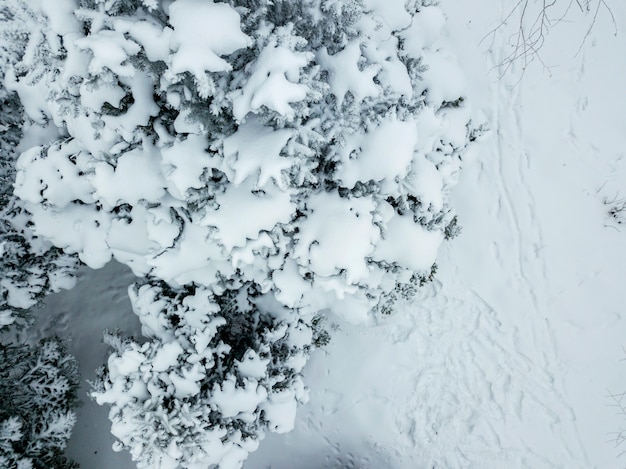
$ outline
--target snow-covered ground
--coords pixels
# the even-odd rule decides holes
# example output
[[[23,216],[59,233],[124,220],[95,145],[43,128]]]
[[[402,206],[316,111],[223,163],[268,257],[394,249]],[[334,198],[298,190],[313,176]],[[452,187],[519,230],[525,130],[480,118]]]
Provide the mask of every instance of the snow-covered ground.
[[[444,1],[442,6],[449,19],[447,30],[450,45],[466,74],[470,98],[490,122],[491,132],[468,156],[454,199],[464,231],[440,252],[438,281],[421,291],[417,299],[374,327],[357,327],[337,321],[331,344],[313,356],[306,370],[311,402],[299,410],[295,430],[288,435],[270,435],[244,466],[249,469],[378,468],[619,468],[626,463],[612,441],[626,418],[617,414],[609,394],[626,391],[624,279],[626,275],[626,230],[607,212],[626,198],[626,94],[622,91],[626,70],[626,4],[609,0],[619,35],[603,7],[579,54],[575,56],[588,28],[581,15],[554,26],[541,51],[546,70],[537,61],[522,75],[515,67],[502,80],[489,70],[509,54],[503,43],[515,28],[513,23],[497,32],[493,47],[479,41],[503,18],[514,1],[477,0],[472,2]],[[87,378],[106,357],[106,347],[99,342],[104,327],[136,332],[139,325],[125,296],[132,275],[115,263],[101,271],[85,272],[76,289],[49,297],[39,330],[48,335],[52,330],[73,335],[72,347]],[[86,468],[134,468],[127,453],[112,453],[106,410],[85,399],[68,453]]]

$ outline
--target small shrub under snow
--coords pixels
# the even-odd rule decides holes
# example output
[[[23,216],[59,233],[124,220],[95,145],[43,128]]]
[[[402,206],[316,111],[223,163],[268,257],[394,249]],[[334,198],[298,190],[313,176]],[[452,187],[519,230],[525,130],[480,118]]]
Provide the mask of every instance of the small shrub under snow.
[[[5,468],[32,469],[70,469],[78,467],[74,462],[66,458],[63,453],[76,419],[73,409],[77,406],[78,375],[77,362],[66,350],[63,344],[57,339],[46,339],[33,346],[0,344],[0,467]]]
[[[107,335],[107,342],[115,348],[106,368],[101,369],[93,393],[98,403],[111,405],[112,432],[137,462],[139,468],[206,468],[219,463],[222,469],[239,467],[249,452],[256,449],[266,430],[282,433],[292,429],[297,405],[307,397],[300,375],[316,333],[311,326],[297,315],[276,303],[270,296],[260,294],[254,284],[216,296],[204,288],[172,289],[163,283],[135,286],[131,293],[133,306],[141,321],[147,341],[139,342],[112,334]]]

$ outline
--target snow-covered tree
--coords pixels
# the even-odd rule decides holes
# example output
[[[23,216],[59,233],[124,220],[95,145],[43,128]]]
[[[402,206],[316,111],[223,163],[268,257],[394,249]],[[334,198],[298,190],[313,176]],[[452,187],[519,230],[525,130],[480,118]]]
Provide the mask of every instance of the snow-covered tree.
[[[328,308],[354,320],[363,319],[399,286],[428,276],[438,248],[455,219],[446,196],[459,170],[461,153],[472,136],[459,71],[435,41],[444,18],[438,8],[417,2],[333,1],[239,1],[179,0],[172,2],[83,1],[74,15],[59,28],[56,66],[45,78],[49,101],[40,105],[66,137],[24,152],[19,159],[16,191],[34,215],[36,230],[66,252],[75,252],[88,266],[101,267],[112,257],[130,265],[137,274],[157,277],[175,287],[195,283],[220,294],[229,278],[242,278],[275,295],[281,304],[310,312]],[[28,99],[33,78],[29,74],[15,79],[14,88]]]
[[[33,50],[27,50],[30,36],[37,23],[35,13],[19,0],[1,0],[0,5],[0,22],[3,26],[0,30],[0,272],[0,331],[10,326],[24,326],[31,320],[28,309],[35,305],[49,292],[72,287],[75,282],[73,275],[77,262],[76,256],[70,256],[33,233],[30,215],[24,208],[22,202],[12,194],[16,171],[15,166],[18,155],[17,150],[24,133],[30,125],[38,126],[24,117],[22,104],[17,94],[4,86],[6,72],[21,61],[22,57]]]
[[[69,355],[63,343],[53,338],[43,340],[35,345],[10,345],[0,344],[0,467],[24,469],[68,469],[78,467],[74,462],[66,458],[63,453],[75,421],[74,408],[78,405],[77,392],[79,385],[77,362],[73,356]]]
[[[10,327],[25,327],[33,320],[28,310],[41,301],[46,294],[64,288],[70,288],[75,284],[74,272],[77,265],[77,257],[65,253],[33,232],[31,218],[22,201],[13,195],[18,150],[25,133],[36,134],[44,122],[34,122],[25,117],[23,105],[16,93],[5,86],[5,80],[10,81],[10,74],[16,71],[22,58],[34,52],[32,35],[37,36],[38,27],[44,29],[36,14],[25,2],[18,0],[0,0],[0,135],[0,331],[4,332]],[[65,457],[63,452],[75,421],[74,409],[77,404],[78,377],[76,360],[69,354],[60,340],[50,338],[32,346],[0,343],[0,467],[15,469],[66,469],[78,467]]]
[[[440,9],[419,0],[230,0],[59,0],[52,9],[45,1],[37,7],[49,30],[29,37],[28,51],[7,77],[7,85],[19,94],[28,118],[55,124],[60,137],[24,151],[18,159],[15,191],[32,215],[34,232],[96,269],[114,258],[130,266],[145,284],[130,291],[149,340],[145,342],[109,337],[116,351],[98,380],[95,395],[100,402],[112,404],[113,431],[144,468],[159,462],[186,467],[237,467],[266,430],[290,428],[285,422],[275,424],[272,404],[278,389],[289,397],[289,409],[303,398],[299,372],[313,341],[313,318],[329,310],[352,322],[367,321],[378,311],[389,311],[394,301],[431,277],[439,243],[456,232],[456,220],[448,199],[465,147],[475,137],[458,67],[437,41],[444,19]],[[240,364],[248,355],[259,375],[242,373]]]
[[[131,301],[149,341],[139,342],[109,333],[106,340],[116,349],[105,368],[101,368],[93,393],[99,403],[111,405],[112,432],[120,442],[118,449],[127,448],[140,468],[207,468],[219,463],[221,469],[238,468],[250,452],[256,449],[266,430],[282,433],[292,429],[297,405],[308,397],[299,374],[307,360],[311,344],[319,339],[315,327],[303,321],[299,315],[277,303],[271,295],[262,295],[256,285],[246,285],[236,291],[230,290],[217,297],[206,288],[196,287],[173,289],[162,282],[152,282],[131,288]]]

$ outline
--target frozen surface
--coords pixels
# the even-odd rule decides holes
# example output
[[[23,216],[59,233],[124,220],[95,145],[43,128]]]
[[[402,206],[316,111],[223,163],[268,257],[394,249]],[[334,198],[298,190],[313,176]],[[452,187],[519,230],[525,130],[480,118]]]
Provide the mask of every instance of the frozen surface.
[[[444,2],[442,6],[450,21],[444,29],[465,75],[473,101],[483,104],[492,129],[490,136],[468,157],[453,198],[464,229],[460,236],[441,250],[437,283],[422,290],[415,301],[372,328],[338,323],[331,345],[316,353],[305,371],[311,400],[298,411],[294,432],[269,436],[245,464],[248,469],[391,468],[617,468],[625,464],[611,440],[625,420],[615,413],[609,393],[626,391],[623,344],[626,330],[622,284],[626,274],[626,231],[607,211],[626,197],[626,163],[624,140],[626,98],[623,93],[625,30],[614,38],[610,19],[603,9],[579,56],[573,57],[586,29],[581,23],[563,23],[554,28],[543,49],[544,62],[553,68],[529,67],[520,82],[519,69],[499,80],[487,72],[508,53],[497,45],[485,54],[489,44],[477,44],[505,13],[511,1]],[[49,297],[41,332],[71,333],[84,377],[106,359],[105,347],[98,340],[104,326],[137,332],[138,323],[127,304],[125,287],[132,281],[124,269],[115,265],[86,274],[74,290]],[[85,467],[132,469],[129,454],[112,452],[106,409],[89,402],[81,409],[69,452]],[[626,5],[610,2],[618,25],[626,25]],[[250,373],[260,366],[251,356]],[[458,78],[451,75],[449,86],[455,88]],[[509,32],[503,31],[496,44],[502,43]],[[253,171],[252,165],[234,170]],[[371,9],[384,3],[370,1]]]

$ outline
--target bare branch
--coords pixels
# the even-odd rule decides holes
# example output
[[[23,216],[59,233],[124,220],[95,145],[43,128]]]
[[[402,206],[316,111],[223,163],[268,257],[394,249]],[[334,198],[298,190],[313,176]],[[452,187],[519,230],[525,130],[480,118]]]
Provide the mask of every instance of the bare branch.
[[[517,25],[516,30],[507,38],[506,45],[510,52],[504,56],[495,67],[501,79],[514,65],[519,64],[522,70],[522,75],[530,64],[536,61],[540,63],[544,69],[549,70],[541,55],[541,50],[550,31],[560,23],[568,21],[573,8],[583,15],[590,15],[591,19],[575,55],[579,54],[591,33],[597,21],[600,12],[603,8],[609,13],[616,35],[617,31],[617,23],[614,15],[606,0],[517,0],[514,5],[505,15],[503,20],[483,37],[480,44],[490,38],[491,42],[488,50],[492,50],[499,32],[505,30],[513,20]]]

